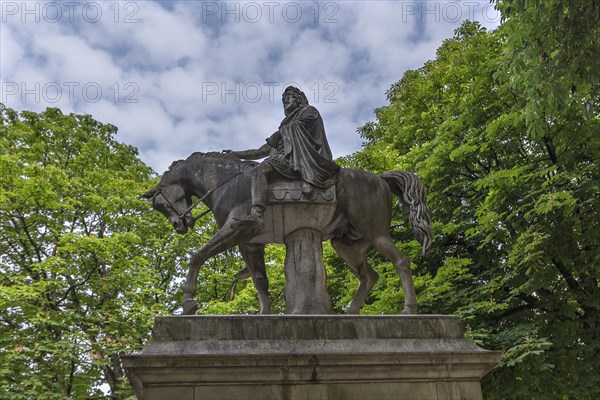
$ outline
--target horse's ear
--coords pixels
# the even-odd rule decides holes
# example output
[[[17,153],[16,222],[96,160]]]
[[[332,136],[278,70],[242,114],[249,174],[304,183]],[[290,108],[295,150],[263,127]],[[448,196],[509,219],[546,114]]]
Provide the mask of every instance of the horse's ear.
[[[152,199],[155,195],[157,193],[157,189],[153,189],[141,195],[141,198],[146,199]]]

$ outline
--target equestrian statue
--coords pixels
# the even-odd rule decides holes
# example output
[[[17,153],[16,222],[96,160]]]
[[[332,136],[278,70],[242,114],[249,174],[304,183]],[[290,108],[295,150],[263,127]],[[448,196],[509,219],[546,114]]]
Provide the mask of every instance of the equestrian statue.
[[[409,258],[396,247],[389,234],[392,212],[392,194],[398,196],[424,253],[432,243],[431,220],[427,206],[425,186],[414,173],[406,171],[392,171],[376,174],[356,169],[341,168],[333,162],[322,119],[317,109],[309,104],[305,95],[297,88],[290,86],[283,92],[284,119],[276,130],[259,149],[205,153],[194,153],[186,159],[174,162],[163,175],[157,187],[143,195],[152,201],[152,207],[165,215],[177,233],[183,234],[193,227],[198,217],[192,217],[192,210],[201,202],[207,206],[220,228],[217,234],[191,256],[182,300],[183,314],[194,314],[198,309],[194,299],[199,270],[207,259],[237,245],[247,267],[236,278],[251,277],[257,289],[261,313],[271,313],[263,247],[268,243],[286,243],[285,286],[286,314],[324,314],[332,312],[325,285],[326,276],[322,258],[322,242],[328,240],[361,283],[348,309],[348,314],[358,314],[378,278],[378,274],[366,261],[366,251],[372,246],[392,262],[401,279],[404,296],[404,313],[416,313],[416,297],[410,269]]]

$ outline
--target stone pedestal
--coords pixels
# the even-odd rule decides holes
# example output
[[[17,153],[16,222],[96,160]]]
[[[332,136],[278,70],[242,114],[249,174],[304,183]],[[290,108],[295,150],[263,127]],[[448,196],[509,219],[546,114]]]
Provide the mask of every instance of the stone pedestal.
[[[258,316],[194,316],[157,318],[152,339],[140,353],[122,358],[125,369],[139,400],[302,400],[481,399],[480,378],[498,363],[501,353],[483,350],[465,337],[458,317],[425,315],[407,316],[304,316],[296,315],[276,316],[262,315]]]
[[[288,235],[285,240],[286,248],[285,268],[286,284],[284,290],[286,307],[285,314],[331,314],[332,308],[326,285],[326,272],[322,255],[322,240],[321,233],[315,229],[305,228],[296,230]]]

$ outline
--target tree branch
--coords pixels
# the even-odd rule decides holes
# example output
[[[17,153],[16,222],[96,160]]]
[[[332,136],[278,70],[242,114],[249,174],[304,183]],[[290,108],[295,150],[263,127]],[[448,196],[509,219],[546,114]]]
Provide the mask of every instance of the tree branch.
[[[577,281],[568,269],[567,266],[558,259],[552,256],[551,260],[565,280],[570,290],[572,290],[576,296],[577,299],[578,295],[581,291],[579,284]]]
[[[548,153],[553,164],[556,165],[557,163],[557,158],[556,149],[553,142],[552,138],[548,136],[544,136],[543,139],[546,149]]]

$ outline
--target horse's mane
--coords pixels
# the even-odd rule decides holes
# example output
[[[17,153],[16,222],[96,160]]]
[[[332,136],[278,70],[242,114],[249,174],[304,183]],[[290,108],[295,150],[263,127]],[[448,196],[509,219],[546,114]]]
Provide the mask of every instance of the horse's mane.
[[[178,165],[184,161],[185,160],[179,159],[181,160],[177,160],[173,161],[171,165],[169,166],[167,171],[165,173],[170,172],[175,169],[176,169]]]
[[[192,158],[215,159],[215,158],[228,160],[240,162],[241,160],[239,157],[233,154],[217,152],[209,152],[205,153],[199,152],[193,152],[186,160],[182,159],[173,161],[165,173],[169,173],[176,169],[184,162],[192,159]]]
[[[179,168],[183,164],[187,162],[193,162],[195,158],[206,159],[213,159],[226,160],[244,164],[255,164],[251,162],[244,162],[237,156],[233,154],[218,152],[209,152],[205,153],[201,152],[195,152],[185,159],[181,159],[173,161],[163,175],[163,180],[167,178],[171,173]]]
[[[237,161],[241,161],[240,157],[230,153],[214,152],[210,152],[206,153],[196,152],[197,153],[193,153],[190,157],[197,155],[201,157],[202,158],[214,158],[230,160]]]
[[[216,151],[212,151],[207,153],[203,153],[198,151],[189,155],[189,157],[184,160],[177,160],[173,161],[167,170],[163,174],[157,187],[159,187],[167,182],[178,174],[181,167],[190,166],[195,169],[201,169],[203,161],[213,162],[226,161],[230,163],[234,163],[239,165],[239,171],[256,166],[256,161],[244,161],[239,157],[233,154],[223,153]]]

